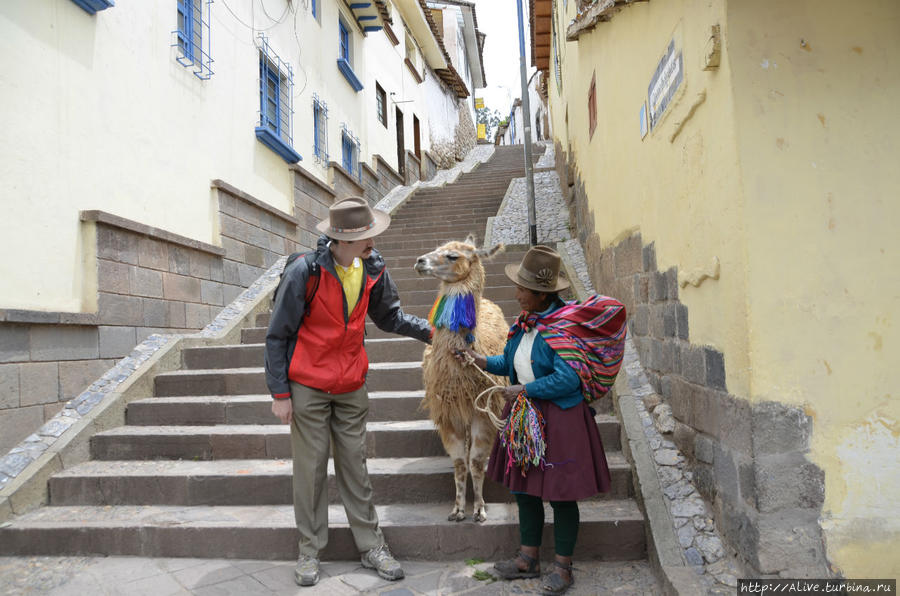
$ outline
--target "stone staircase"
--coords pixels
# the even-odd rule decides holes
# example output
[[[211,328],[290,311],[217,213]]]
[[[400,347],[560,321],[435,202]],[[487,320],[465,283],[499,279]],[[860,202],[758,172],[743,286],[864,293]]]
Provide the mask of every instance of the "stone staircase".
[[[126,425],[95,434],[90,441],[90,460],[49,477],[50,505],[16,518],[0,532],[0,555],[77,555],[90,554],[183,557],[292,559],[298,554],[292,508],[289,428],[272,417],[262,368],[266,315],[258,315],[255,326],[243,329],[241,345],[185,349],[182,369],[155,377],[155,396],[128,404]],[[381,525],[394,553],[402,559],[445,560],[478,557],[488,560],[509,554],[518,543],[516,507],[507,489],[486,480],[487,523],[446,522],[454,496],[453,469],[430,422],[418,407],[423,393],[420,362],[424,345],[411,339],[387,335],[368,323],[366,344],[371,363],[368,381],[371,404],[367,436],[370,473]],[[473,231],[481,242],[487,217],[495,215],[511,178],[523,175],[522,147],[500,147],[490,161],[443,189],[421,189],[394,215],[392,226],[376,241],[400,290],[405,311],[425,317],[434,299],[437,281],[418,278],[412,267],[416,257],[451,239],[461,239]],[[610,461],[613,491],[581,504],[581,525],[577,556],[582,559],[629,560],[646,558],[644,518],[633,497],[632,472],[620,449],[620,424],[607,405],[596,417]],[[354,560],[358,556],[329,469],[330,533],[325,559]],[[499,304],[510,321],[518,311],[511,285],[501,271],[506,263],[520,261],[523,252],[513,250],[487,264],[486,296]],[[547,525],[544,543],[547,556],[552,552],[552,529]]]

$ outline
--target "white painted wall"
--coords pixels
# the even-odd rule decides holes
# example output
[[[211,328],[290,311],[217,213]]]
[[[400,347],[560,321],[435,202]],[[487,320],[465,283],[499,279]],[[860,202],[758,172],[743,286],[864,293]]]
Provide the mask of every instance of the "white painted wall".
[[[413,149],[413,112],[421,121],[422,149],[429,148],[429,120],[445,120],[434,128],[452,131],[457,114],[447,109],[448,99],[429,87],[433,81],[417,84],[402,63],[403,43],[395,49],[380,31],[365,38],[340,0],[320,0],[320,19],[313,19],[308,3],[265,0],[266,15],[257,1],[211,4],[212,78],[202,82],[175,60],[174,35],[177,15],[175,2],[122,2],[91,17],[69,0],[33,0],[0,3],[0,174],[5,216],[0,223],[3,281],[0,308],[78,312],[92,310],[97,283],[81,260],[94,241],[93,233],[83,232],[77,212],[95,208],[204,242],[218,244],[218,213],[209,182],[218,177],[283,211],[292,212],[292,175],[285,161],[255,138],[259,107],[257,31],[265,29],[271,48],[294,67],[293,146],[304,158],[300,165],[327,183],[327,169],[313,159],[312,93],[317,93],[329,105],[328,148],[332,160],[341,162],[341,122],[361,140],[361,159],[380,153],[396,168],[394,113],[389,95],[389,125],[386,130],[375,118],[374,80],[404,101],[406,147]],[[345,11],[353,36],[353,67],[365,88],[357,94],[337,68],[339,11]],[[394,10],[395,31],[402,41],[405,28]]]

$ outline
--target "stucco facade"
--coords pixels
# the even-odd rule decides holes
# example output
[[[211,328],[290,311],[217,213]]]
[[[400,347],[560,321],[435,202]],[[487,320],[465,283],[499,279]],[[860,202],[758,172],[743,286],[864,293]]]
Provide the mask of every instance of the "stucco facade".
[[[837,573],[849,577],[896,577],[900,571],[893,553],[900,544],[900,511],[893,496],[900,490],[900,407],[894,397],[900,334],[892,319],[898,311],[900,243],[890,226],[898,219],[897,123],[889,115],[899,91],[900,7],[886,0],[849,7],[839,2],[650,2],[617,5],[590,23],[591,8],[578,18],[578,2],[554,2],[547,88],[560,174],[568,184],[578,232],[587,248],[600,291],[625,299],[631,313],[632,331],[658,392],[671,404],[682,431],[676,442],[690,454],[723,533],[751,571],[766,575]],[[592,78],[595,105],[589,106]]]

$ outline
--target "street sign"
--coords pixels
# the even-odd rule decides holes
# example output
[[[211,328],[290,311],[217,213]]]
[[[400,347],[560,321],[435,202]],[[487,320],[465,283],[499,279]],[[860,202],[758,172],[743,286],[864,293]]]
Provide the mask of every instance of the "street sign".
[[[671,101],[684,78],[682,53],[680,48],[676,50],[674,38],[668,46],[666,53],[661,59],[652,78],[648,87],[648,105],[651,129],[655,128],[660,118]]]
[[[484,102],[483,98],[475,98],[475,108],[478,109],[483,109],[484,107]]]
[[[480,139],[485,139],[486,137],[486,124],[480,122],[477,126],[477,138]]]

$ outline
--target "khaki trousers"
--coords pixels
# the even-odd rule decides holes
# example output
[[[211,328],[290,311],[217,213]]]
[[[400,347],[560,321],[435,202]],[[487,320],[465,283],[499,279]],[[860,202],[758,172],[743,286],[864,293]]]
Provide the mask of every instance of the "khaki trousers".
[[[365,385],[354,392],[335,395],[290,382],[293,413],[291,428],[291,439],[293,463],[293,494],[295,518],[300,536],[299,543],[300,554],[317,557],[328,541],[328,486],[327,479],[329,446],[333,445],[333,456],[336,482],[357,548],[361,553],[382,545],[384,540],[372,500],[373,493],[366,464],[366,421],[368,410],[368,395]]]

